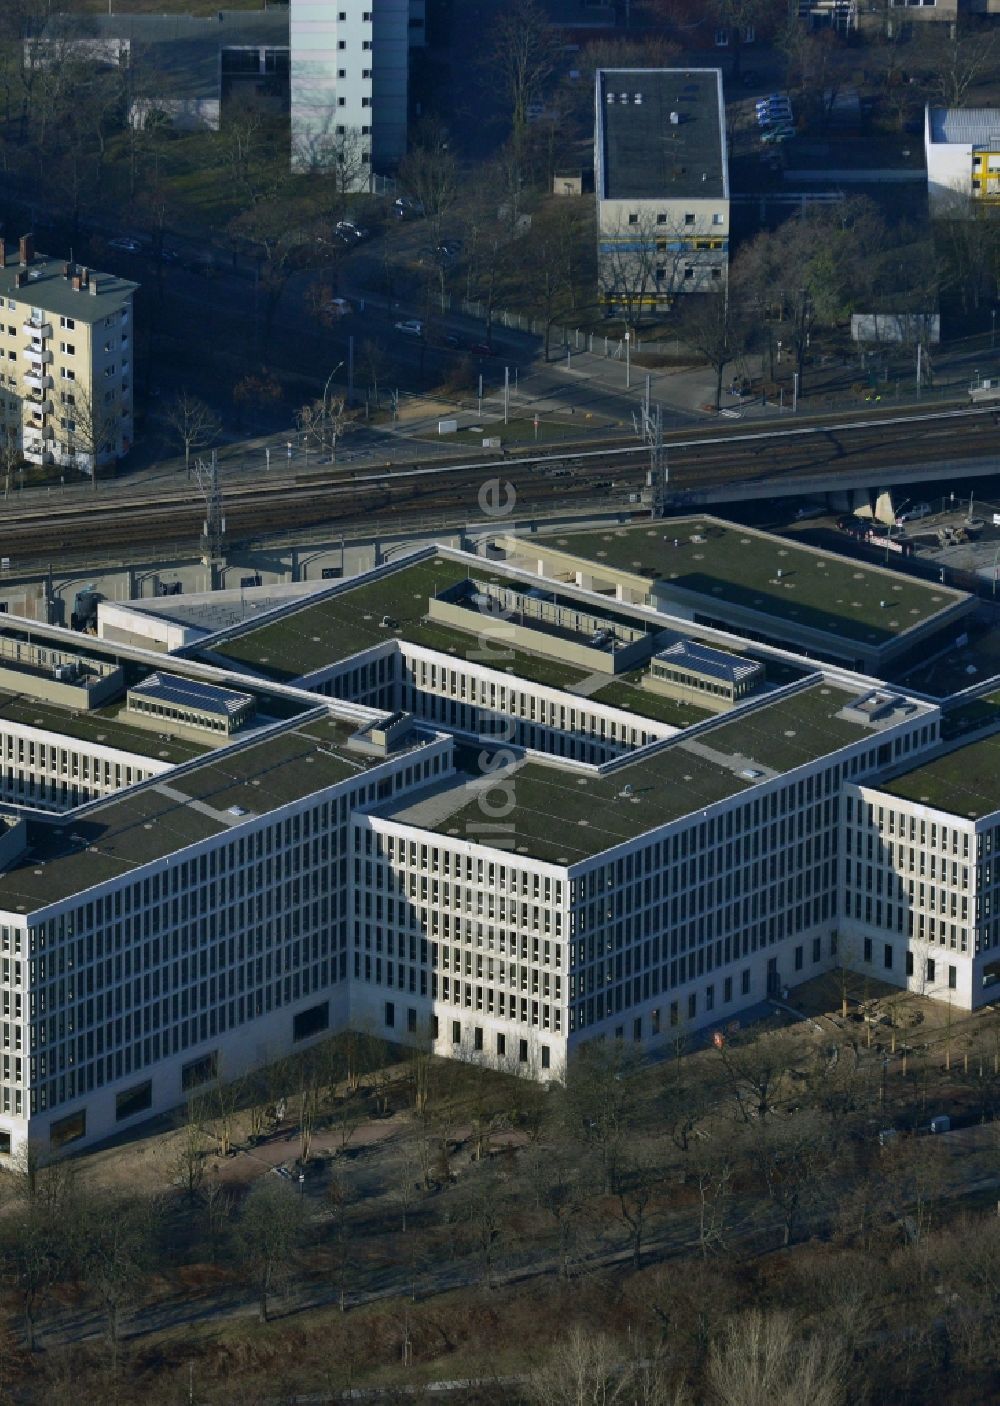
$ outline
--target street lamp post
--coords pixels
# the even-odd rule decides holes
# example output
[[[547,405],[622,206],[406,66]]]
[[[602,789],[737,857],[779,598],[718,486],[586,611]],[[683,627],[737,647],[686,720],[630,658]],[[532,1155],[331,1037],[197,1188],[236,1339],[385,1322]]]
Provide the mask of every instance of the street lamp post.
[[[631,382],[630,375],[630,350],[631,336],[630,331],[626,330],[624,337],[626,358],[626,388],[630,389]]]
[[[327,415],[327,401],[330,385],[334,376],[344,365],[343,359],[331,372],[328,377],[324,386],[322,401],[323,426],[321,426],[321,444],[322,440],[323,428],[325,427]],[[335,462],[336,444],[336,436],[334,433],[331,455],[331,462]]]

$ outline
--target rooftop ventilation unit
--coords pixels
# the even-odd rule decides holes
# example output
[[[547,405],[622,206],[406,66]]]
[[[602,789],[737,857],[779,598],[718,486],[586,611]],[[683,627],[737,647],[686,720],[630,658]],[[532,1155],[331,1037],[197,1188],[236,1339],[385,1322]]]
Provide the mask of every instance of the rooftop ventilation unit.
[[[679,125],[680,119],[680,115],[678,111],[675,110],[670,112],[669,118],[671,125]]]
[[[634,93],[634,103],[637,105],[641,105],[643,98],[641,93]]]

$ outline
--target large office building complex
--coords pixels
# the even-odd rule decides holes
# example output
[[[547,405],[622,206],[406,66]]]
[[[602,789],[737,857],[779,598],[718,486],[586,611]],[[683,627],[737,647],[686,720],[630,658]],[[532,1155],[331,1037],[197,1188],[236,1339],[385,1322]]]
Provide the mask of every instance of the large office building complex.
[[[541,1078],[560,1076],[574,1047],[605,1036],[652,1048],[675,1032],[725,1020],[783,987],[843,963],[970,1009],[991,998],[998,973],[996,737],[950,753],[941,738],[941,707],[830,660],[844,636],[870,643],[947,638],[966,603],[959,595],[704,518],[545,539],[495,538],[486,556],[435,546],[249,615],[177,599],[102,609],[97,638],[5,617],[0,725],[5,800],[0,847],[1,1149],[81,1147],[222,1080],[349,1026]],[[773,635],[798,612],[810,632],[798,651],[738,632],[724,617],[747,598]],[[659,588],[643,564],[712,605],[680,612],[641,593]],[[765,551],[784,564],[761,578],[754,563]]]
[[[93,474],[94,466],[117,459],[127,453],[133,441],[133,296],[138,285],[116,276],[35,253],[33,236],[25,235],[15,247],[0,238],[0,350],[0,427],[20,448],[24,458],[32,463],[55,463]]]
[[[631,319],[649,311],[667,309],[679,294],[722,291],[727,281],[730,216],[728,166],[721,70],[714,69],[601,69],[596,74],[595,153],[600,301],[609,313],[620,312]]]

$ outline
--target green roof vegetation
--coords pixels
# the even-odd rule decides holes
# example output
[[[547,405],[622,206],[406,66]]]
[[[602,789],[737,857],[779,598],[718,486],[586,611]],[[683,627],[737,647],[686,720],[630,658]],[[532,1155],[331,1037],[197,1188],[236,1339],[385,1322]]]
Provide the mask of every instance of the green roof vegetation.
[[[736,605],[867,645],[883,644],[964,599],[963,594],[829,553],[809,549],[787,540],[706,517],[535,538],[541,544],[608,567],[646,577],[651,586],[662,581],[664,591],[685,591],[706,598],[705,613],[711,615],[713,602]]]
[[[634,671],[629,674],[623,675],[589,695],[592,701],[634,712],[636,715],[656,720],[681,728],[713,716],[714,710],[699,707],[695,702],[684,699],[675,699],[642,687],[639,682],[645,671]]]
[[[872,734],[864,726],[839,719],[834,715],[852,699],[849,692],[823,683],[763,706],[740,718],[721,722],[690,740],[681,738],[605,776],[578,776],[541,763],[527,763],[518,768],[509,782],[515,808],[504,819],[513,851],[556,864],[572,864],[736,794],[759,780],[744,774],[756,765],[786,772]],[[475,793],[449,813],[437,800],[426,815],[413,817],[442,833],[494,845],[503,837],[477,828],[486,818]]]
[[[426,619],[429,598],[468,578],[469,566],[439,557],[419,562],[266,623],[215,646],[211,655],[283,682],[294,680],[394,637],[559,689],[586,678],[586,671],[547,657],[507,649],[500,641],[480,640],[476,633],[454,628]],[[490,568],[479,573],[486,580],[502,582],[510,579]],[[394,623],[383,626],[386,617]]]
[[[1000,732],[954,750],[934,760],[919,766],[880,787],[885,792],[956,816],[977,819],[1000,810]]]
[[[345,749],[354,726],[335,719],[318,718],[247,746],[219,751],[201,765],[180,776],[171,774],[106,801],[82,815],[71,815],[61,825],[29,820],[29,850],[6,873],[0,873],[0,908],[27,913],[99,884],[239,824],[241,817],[230,809],[238,806],[249,818],[327,788],[376,765],[383,759]]]
[[[943,712],[941,730],[944,739],[952,739],[995,723],[1000,722],[1000,692],[993,692],[962,704],[955,708]]]
[[[37,728],[83,741],[175,764],[191,760],[211,749],[211,743],[161,736],[160,731],[132,723],[123,702],[90,711],[70,709],[18,694],[0,693],[0,717],[24,726]]]

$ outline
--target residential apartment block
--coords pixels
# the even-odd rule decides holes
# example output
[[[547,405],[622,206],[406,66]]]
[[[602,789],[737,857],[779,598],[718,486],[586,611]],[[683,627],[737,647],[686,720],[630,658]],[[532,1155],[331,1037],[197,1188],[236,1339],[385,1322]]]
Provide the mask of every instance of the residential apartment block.
[[[133,442],[133,297],[138,285],[121,278],[35,253],[33,237],[27,234],[15,249],[0,237],[0,423],[7,434],[18,441],[25,459],[34,463],[52,463],[92,474],[95,466],[124,457]]]
[[[302,171],[334,172],[345,189],[369,190],[374,172],[396,165],[406,151],[409,47],[423,38],[423,8],[406,0],[290,0],[292,168]]]
[[[666,310],[679,294],[720,291],[727,281],[730,215],[727,148],[721,71],[717,69],[604,69],[597,71],[595,102],[595,186],[597,199],[599,293],[604,309],[633,318],[648,310]]]
[[[214,1079],[231,1077],[348,1026],[540,1078],[559,1077],[575,1047],[593,1038],[619,1038],[653,1050],[673,1032],[716,1024],[794,983],[844,963],[972,1009],[992,996],[999,973],[993,854],[1000,824],[993,755],[947,752],[941,741],[941,708],[869,677],[632,598],[635,565],[668,536],[674,559],[735,593],[748,566],[704,551],[714,519],[613,528],[591,556],[586,532],[553,541],[577,569],[539,580],[540,541],[497,540],[487,556],[435,546],[241,618],[220,599],[221,629],[201,602],[114,603],[100,612],[98,639],[6,616],[3,670],[24,678],[0,704],[0,755],[7,795],[0,838],[0,1149],[80,1147],[179,1102]],[[946,635],[955,601],[934,587],[850,563],[854,595],[824,585],[829,609],[813,628],[867,630],[887,609],[870,599],[868,577]],[[788,590],[792,565],[755,588],[757,605]],[[787,544],[759,533],[745,550],[781,555]],[[819,577],[844,565],[819,552],[807,564]],[[88,709],[58,689],[97,690]]]

